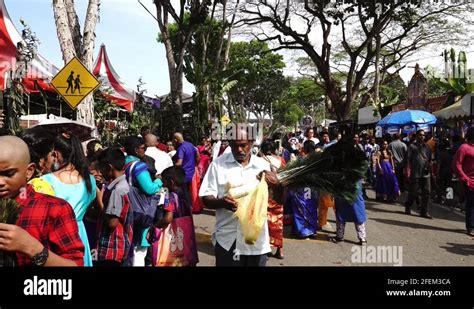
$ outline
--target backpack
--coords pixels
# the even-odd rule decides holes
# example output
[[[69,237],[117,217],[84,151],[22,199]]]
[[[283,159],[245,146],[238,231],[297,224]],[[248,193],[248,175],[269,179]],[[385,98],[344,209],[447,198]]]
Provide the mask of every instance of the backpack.
[[[146,195],[138,186],[134,184],[133,170],[136,165],[139,161],[135,161],[129,164],[126,168],[126,177],[129,184],[130,188],[128,195],[133,215],[133,227],[135,236],[135,231],[139,232],[154,225],[159,208],[158,206],[160,199],[160,195]]]

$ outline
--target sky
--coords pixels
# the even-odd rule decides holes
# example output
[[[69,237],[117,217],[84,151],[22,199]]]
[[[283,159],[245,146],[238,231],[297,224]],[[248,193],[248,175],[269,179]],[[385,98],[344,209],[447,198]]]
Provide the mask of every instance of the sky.
[[[169,93],[169,85],[167,65],[164,46],[156,41],[159,31],[157,23],[149,13],[135,0],[101,0],[100,22],[95,30],[97,35],[95,57],[97,56],[102,42],[106,45],[108,54],[113,66],[128,88],[135,89],[139,78],[142,77],[149,96],[162,95]],[[4,0],[11,18],[18,29],[22,29],[19,20],[24,19],[40,40],[39,52],[50,61],[61,68],[63,63],[56,32],[51,0]],[[430,65],[442,70],[443,66],[443,59],[440,55],[443,49],[443,48],[418,54],[407,60],[408,67],[399,74],[407,84],[414,73],[414,66],[418,62],[422,68]],[[76,0],[76,8],[83,28],[84,19],[87,7],[88,0]],[[290,53],[284,53],[287,61],[287,68],[283,71],[288,75],[297,75],[297,70],[290,65],[289,58]],[[194,93],[194,86],[184,81],[184,92],[190,94]],[[474,67],[474,53],[469,53],[468,58],[468,67]],[[141,0],[154,13],[155,11],[152,0]]]

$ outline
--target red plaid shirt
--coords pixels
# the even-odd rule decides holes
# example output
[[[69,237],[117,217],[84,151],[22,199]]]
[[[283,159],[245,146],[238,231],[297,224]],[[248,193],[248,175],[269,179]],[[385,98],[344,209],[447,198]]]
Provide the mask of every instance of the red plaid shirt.
[[[107,261],[126,262],[130,252],[133,238],[133,216],[128,196],[129,187],[124,174],[107,186],[104,192],[103,199],[106,214],[104,214],[99,218],[97,227],[98,235],[97,243],[98,261]],[[112,230],[108,227],[105,215],[109,215],[119,219],[119,224]]]
[[[17,221],[17,225],[24,229],[31,235],[38,240],[48,249],[52,252],[66,259],[72,260],[79,266],[83,266],[84,246],[79,236],[78,227],[74,212],[71,206],[65,200],[35,192],[30,184],[28,185],[25,193],[21,193],[15,200],[22,206],[22,210]],[[19,266],[31,265],[31,259],[23,254],[17,254],[18,262]]]

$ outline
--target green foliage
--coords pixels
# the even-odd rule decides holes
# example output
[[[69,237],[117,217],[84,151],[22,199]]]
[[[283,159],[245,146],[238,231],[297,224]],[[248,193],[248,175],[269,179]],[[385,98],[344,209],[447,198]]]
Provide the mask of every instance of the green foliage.
[[[7,198],[4,198],[0,199],[0,223],[15,224],[16,221],[21,211],[21,207],[20,206],[15,200]]]
[[[143,96],[146,91],[142,90],[145,84],[140,77],[138,82],[138,87],[139,91],[137,95],[137,99],[134,105],[134,110],[131,116],[131,120],[128,127],[128,134],[133,135],[137,135],[140,133],[140,129],[144,126],[149,126],[153,131],[155,120],[155,115],[153,107],[145,102]]]
[[[228,43],[221,37],[223,33],[223,25],[221,21],[209,17],[205,17],[200,24],[196,26],[192,34],[190,42],[184,54],[183,63],[183,71],[186,78],[189,82],[195,85],[196,91],[193,96],[193,107],[191,111],[192,119],[192,125],[187,129],[193,136],[196,140],[207,133],[208,125],[209,99],[218,100],[219,94],[223,92],[222,88],[226,84],[221,75],[214,73],[221,71],[220,65],[222,65],[220,60],[224,57],[224,51],[223,49],[221,55],[217,55],[221,38],[224,46]],[[169,33],[175,59],[178,55],[177,53],[180,49],[183,38],[178,24],[174,23],[169,25]],[[182,25],[182,29],[188,29],[191,19],[191,13],[185,13]],[[158,42],[163,43],[163,38],[161,33],[158,38]],[[174,111],[171,107],[167,115]],[[163,102],[164,106],[166,109],[166,102]]]
[[[4,102],[3,102],[5,113],[5,127],[8,132],[13,135],[21,131],[19,120],[21,116],[25,114],[25,107],[28,96],[23,85],[23,79],[27,73],[29,64],[36,58],[39,41],[35,34],[23,20],[20,21],[24,28],[22,31],[22,41],[17,44],[17,66],[10,82],[10,86],[4,91]]]
[[[406,101],[407,97],[407,88],[402,78],[398,75],[395,79],[389,82],[385,82],[380,85],[380,97],[381,107],[385,107],[395,105],[401,102]]]
[[[101,143],[106,146],[111,146],[113,143],[116,137],[122,133],[120,122],[120,108],[103,95],[102,91],[96,91],[94,94],[94,115],[96,123],[97,128],[101,139]],[[111,129],[106,123],[112,120],[117,120],[118,123],[115,129]]]
[[[223,73],[226,80],[234,80],[238,82],[227,93],[229,100],[228,108],[232,114],[231,118],[236,115],[242,114],[242,110],[249,110],[255,113],[259,118],[271,113],[271,107],[279,98],[288,85],[288,81],[283,74],[283,69],[286,65],[282,55],[270,51],[267,44],[256,40],[248,42],[237,42],[232,44],[230,51],[230,60],[228,69]]]
[[[278,127],[281,125],[288,127],[294,126],[305,114],[304,112],[298,104],[284,101],[277,101],[274,108],[274,126]]]
[[[322,98],[324,91],[312,78],[303,77],[301,78],[288,78],[289,85],[283,92],[275,107],[274,112],[275,125],[294,126],[304,115],[308,114],[314,116],[315,120],[322,120],[325,115],[324,98]]]

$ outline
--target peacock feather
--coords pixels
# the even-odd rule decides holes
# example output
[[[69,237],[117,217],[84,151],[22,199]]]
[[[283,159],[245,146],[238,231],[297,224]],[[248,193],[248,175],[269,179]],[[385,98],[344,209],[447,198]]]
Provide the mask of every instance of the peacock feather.
[[[290,163],[276,174],[283,186],[290,188],[301,188],[308,187],[318,192],[328,193],[341,198],[349,202],[353,202],[357,196],[357,185],[359,181],[365,177],[368,165],[366,157],[364,152],[357,148],[350,142],[343,142],[341,141],[329,147],[324,152],[314,152],[304,157],[298,159]]]

